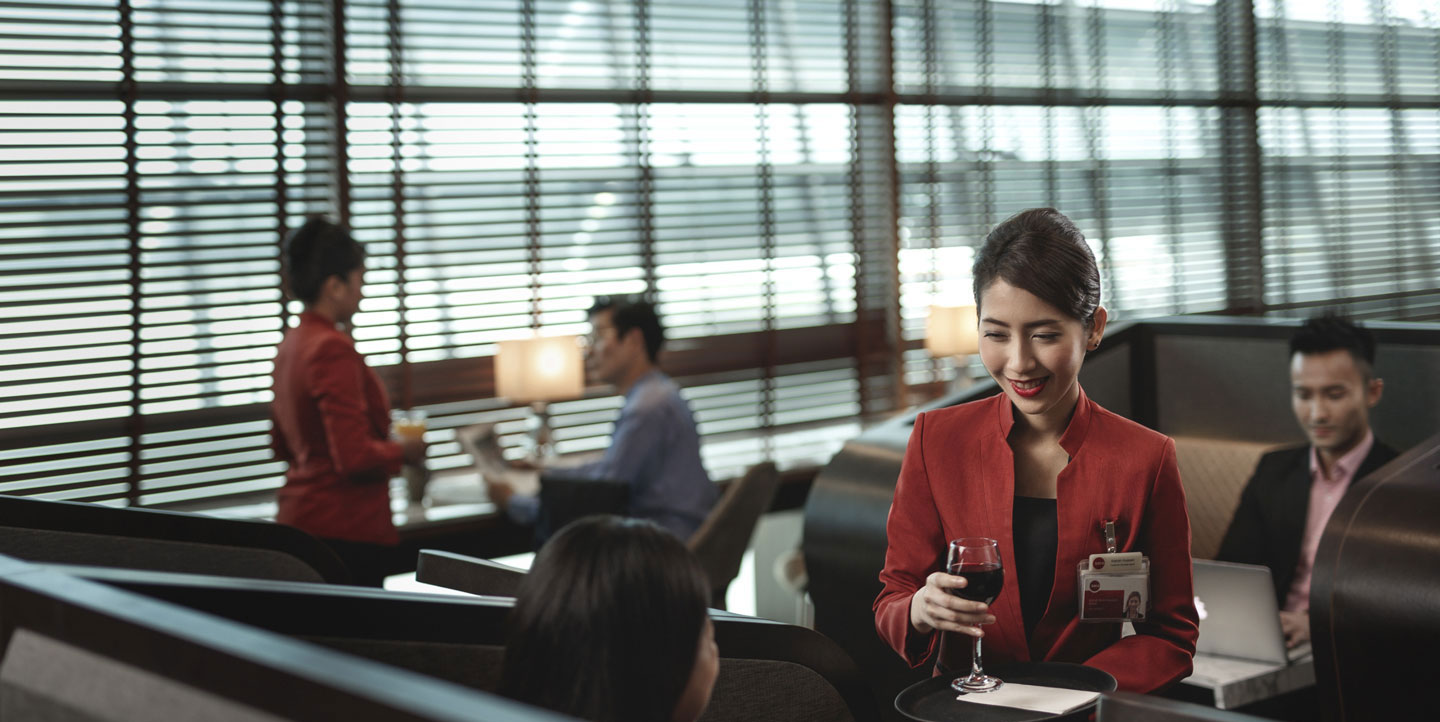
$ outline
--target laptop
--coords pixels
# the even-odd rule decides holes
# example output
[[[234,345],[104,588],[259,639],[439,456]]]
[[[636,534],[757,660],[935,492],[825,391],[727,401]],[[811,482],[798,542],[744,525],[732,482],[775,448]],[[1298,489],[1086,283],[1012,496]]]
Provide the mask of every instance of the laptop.
[[[1197,653],[1281,665],[1310,655],[1309,642],[1287,650],[1278,612],[1270,570],[1264,566],[1212,561],[1196,559],[1193,566],[1195,601],[1200,620]]]

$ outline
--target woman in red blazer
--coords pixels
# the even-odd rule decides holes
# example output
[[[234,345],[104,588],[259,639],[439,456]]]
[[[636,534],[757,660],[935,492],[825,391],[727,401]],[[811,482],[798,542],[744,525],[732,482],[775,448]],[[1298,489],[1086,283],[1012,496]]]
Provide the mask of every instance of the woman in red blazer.
[[[1085,396],[1076,379],[1086,352],[1099,346],[1107,315],[1099,303],[1099,273],[1083,236],[1065,216],[1052,209],[1033,209],[1016,215],[993,229],[978,253],[973,275],[979,314],[981,359],[1004,392],[988,399],[920,414],[915,421],[887,522],[889,544],[874,611],[878,633],[912,666],[922,666],[933,654],[941,631],[984,638],[985,661],[1056,661],[1088,664],[1114,675],[1121,690],[1150,692],[1190,675],[1199,622],[1193,602],[1188,518],[1171,439],[1105,410]],[[1121,624],[1078,621],[1076,563],[1107,550],[1102,530],[1105,521],[1115,522],[1118,551],[1141,551],[1150,558],[1152,603],[1135,635],[1121,639]],[[1006,587],[991,605],[963,600],[947,590],[965,586],[965,579],[943,572],[948,540],[963,537],[996,538],[1006,571]],[[942,661],[954,671],[968,666],[969,646],[951,643]]]
[[[383,386],[341,327],[357,312],[363,291],[364,248],[339,226],[319,218],[309,220],[291,236],[286,245],[288,289],[306,305],[295,327],[288,329],[278,351],[273,370],[272,445],[278,457],[288,463],[285,486],[279,491],[277,520],[318,536],[352,542],[392,545],[399,541],[391,516],[389,482],[405,462],[424,465],[424,441],[389,441],[390,409]]]

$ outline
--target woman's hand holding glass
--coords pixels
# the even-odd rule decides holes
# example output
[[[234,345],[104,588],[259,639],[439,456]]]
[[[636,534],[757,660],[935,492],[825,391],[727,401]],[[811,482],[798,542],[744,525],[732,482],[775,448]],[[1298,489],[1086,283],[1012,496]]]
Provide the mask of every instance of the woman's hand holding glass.
[[[990,614],[988,605],[982,602],[963,599],[952,590],[964,589],[968,581],[963,577],[938,571],[927,576],[926,584],[912,596],[910,608],[910,620],[913,627],[922,634],[937,630],[955,632],[975,637],[984,636],[980,625],[993,623],[997,620]]]
[[[424,437],[427,426],[427,414],[421,410],[403,410],[397,409],[391,411],[392,423],[391,430],[393,438],[401,445],[405,463],[420,468],[426,467],[426,444]]]
[[[995,600],[1003,589],[1004,571],[996,540],[982,537],[968,537],[950,541],[947,559],[947,568],[950,573],[964,578],[966,584],[956,588],[955,594],[976,602],[982,601],[987,605]],[[993,691],[1003,686],[1003,680],[984,674],[982,665],[981,640],[982,634],[972,635],[972,667],[969,676],[952,681],[952,688],[963,693],[972,692],[981,693]]]
[[[427,426],[426,412],[419,410],[396,410],[391,411],[392,421],[391,430],[393,438],[401,445],[404,462],[402,474],[406,482],[408,497],[413,504],[423,503],[425,496],[425,488],[429,480],[429,473],[426,462],[427,446],[424,437]]]

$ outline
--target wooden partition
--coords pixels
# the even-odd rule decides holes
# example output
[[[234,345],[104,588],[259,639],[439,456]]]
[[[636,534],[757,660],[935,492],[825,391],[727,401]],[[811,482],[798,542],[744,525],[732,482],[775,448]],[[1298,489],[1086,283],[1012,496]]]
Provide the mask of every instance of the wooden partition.
[[[1324,531],[1315,559],[1310,598],[1310,616],[1320,708],[1324,718],[1333,722],[1369,720],[1429,719],[1437,717],[1433,691],[1436,649],[1440,649],[1440,491],[1440,434],[1436,434],[1357,483],[1334,511]]]
[[[1266,448],[1305,441],[1289,407],[1288,341],[1300,320],[1210,317],[1177,317],[1111,325],[1099,350],[1089,354],[1079,378],[1088,395],[1104,407],[1167,434],[1204,453],[1219,448],[1212,456],[1224,463],[1199,465],[1185,481],[1195,533],[1204,535],[1195,546],[1214,550],[1234,507],[1239,492],[1260,453]],[[918,411],[954,405],[1000,393],[996,385],[988,381],[920,409],[908,411],[871,428],[847,444],[817,476],[806,505],[803,544],[817,629],[839,643],[860,665],[885,710],[900,688],[929,674],[929,669],[909,670],[874,631],[872,604],[882,587],[878,580],[886,548],[885,523],[911,426]],[[1370,416],[1377,436],[1402,451],[1440,428],[1440,324],[1367,323],[1379,344],[1375,371],[1386,381],[1386,396]],[[1182,478],[1195,459],[1180,458]]]
[[[349,583],[351,573],[328,546],[299,529],[271,522],[223,519],[187,513],[134,508],[114,508],[97,504],[0,496],[0,554],[38,562],[109,566],[281,580]]]
[[[69,570],[85,578],[267,630],[481,690],[493,690],[498,683],[505,636],[505,621],[515,600],[496,597],[459,597],[312,584],[272,582],[97,568]],[[858,668],[833,642],[809,629],[712,610],[716,639],[721,658],[720,673],[704,722],[782,722],[795,719],[849,720],[872,722],[880,717]]]
[[[57,570],[0,556],[0,718],[125,722],[159,719],[252,722],[331,719],[424,722],[559,722],[563,717],[488,694],[341,653]]]

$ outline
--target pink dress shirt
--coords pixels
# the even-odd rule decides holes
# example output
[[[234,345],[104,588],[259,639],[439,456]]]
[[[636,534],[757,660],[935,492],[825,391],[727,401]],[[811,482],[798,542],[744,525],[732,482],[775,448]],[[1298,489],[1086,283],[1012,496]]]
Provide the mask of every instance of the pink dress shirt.
[[[1294,578],[1287,595],[1283,610],[1293,612],[1308,611],[1310,586],[1314,559],[1322,533],[1330,517],[1350,485],[1358,468],[1370,452],[1374,444],[1373,432],[1368,431],[1359,444],[1336,461],[1330,474],[1326,475],[1319,461],[1318,453],[1312,444],[1310,451],[1310,473],[1312,481],[1306,522]]]

